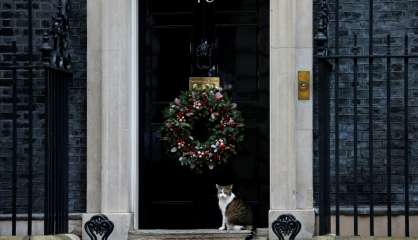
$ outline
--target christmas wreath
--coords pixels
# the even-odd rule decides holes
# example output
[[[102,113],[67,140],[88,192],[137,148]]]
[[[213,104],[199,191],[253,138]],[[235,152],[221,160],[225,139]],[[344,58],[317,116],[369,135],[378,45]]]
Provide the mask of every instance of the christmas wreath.
[[[183,92],[164,110],[164,125],[161,130],[161,139],[167,144],[169,153],[182,164],[181,165],[190,167],[194,172],[201,173],[206,169],[212,170],[217,166],[227,162],[232,156],[237,154],[237,147],[243,140],[243,134],[244,126],[241,114],[237,109],[237,105],[231,102],[227,95],[220,89],[212,88],[200,89],[196,88],[192,90]]]

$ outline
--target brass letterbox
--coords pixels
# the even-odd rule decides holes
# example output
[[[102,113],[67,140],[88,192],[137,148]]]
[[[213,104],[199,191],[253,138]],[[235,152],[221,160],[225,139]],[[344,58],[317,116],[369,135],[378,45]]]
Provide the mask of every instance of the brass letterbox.
[[[190,77],[189,80],[189,90],[191,90],[194,88],[204,88],[208,87],[219,88],[220,86],[220,78],[218,77]]]

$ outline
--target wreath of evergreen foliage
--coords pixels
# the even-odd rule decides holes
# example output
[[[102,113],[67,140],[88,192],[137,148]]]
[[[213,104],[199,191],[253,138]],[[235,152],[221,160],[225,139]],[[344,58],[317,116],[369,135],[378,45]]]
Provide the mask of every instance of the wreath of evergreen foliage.
[[[169,154],[179,161],[181,165],[190,167],[191,170],[198,173],[202,173],[205,169],[213,169],[217,166],[226,163],[233,156],[237,154],[237,148],[244,138],[243,130],[244,126],[240,111],[237,110],[237,105],[231,102],[229,98],[221,89],[212,88],[196,89],[182,92],[164,111],[164,124],[161,130],[161,139],[167,143]],[[195,125],[204,123],[203,124],[208,136],[202,140],[202,136],[198,136],[201,132],[195,132]]]

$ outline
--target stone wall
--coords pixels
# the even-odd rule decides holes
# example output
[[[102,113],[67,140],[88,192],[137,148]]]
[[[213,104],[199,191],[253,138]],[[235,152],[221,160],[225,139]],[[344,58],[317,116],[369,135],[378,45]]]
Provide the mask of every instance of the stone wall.
[[[86,166],[86,42],[87,35],[86,30],[86,0],[71,0],[72,11],[71,16],[71,40],[73,52],[72,54],[74,78],[70,84],[69,92],[70,96],[69,149],[70,160],[69,165],[69,208],[71,212],[85,212]],[[12,89],[11,70],[0,70],[0,214],[11,213],[12,125]],[[17,62],[19,66],[27,65],[28,38],[27,0],[1,0],[0,5],[0,66],[10,66],[12,62],[11,45],[13,40],[17,42]],[[33,183],[34,203],[34,212],[42,212],[43,206],[44,182],[44,158],[45,96],[45,88],[42,71],[36,70],[34,74],[34,106],[33,121],[34,125],[33,138],[33,159],[34,179]],[[18,70],[18,184],[17,203],[19,212],[25,213],[27,205],[27,198],[28,134],[28,86],[29,80],[27,71]],[[51,18],[56,11],[56,1],[33,0],[33,30],[34,64],[40,64],[40,53],[38,49],[41,42],[41,36],[49,27],[51,23]]]
[[[387,54],[387,34],[391,34],[391,54],[403,54],[404,33],[409,35],[410,54],[417,54],[418,48],[418,1],[401,0],[397,1],[374,1],[374,32],[374,54]],[[354,190],[353,147],[353,119],[354,111],[352,103],[353,95],[353,65],[352,60],[345,60],[340,62],[339,106],[340,128],[340,193],[340,204],[348,206],[352,205],[352,194]],[[386,59],[375,60],[373,67],[374,87],[374,116],[373,120],[374,128],[374,180],[375,203],[381,205],[386,204],[386,183],[387,179],[386,168],[386,128],[386,97]],[[392,93],[391,99],[392,155],[392,200],[394,205],[403,205],[404,195],[404,147],[403,138],[404,130],[403,73],[404,69],[403,60],[393,60],[390,68]],[[340,54],[352,54],[352,48],[354,41],[354,34],[358,35],[359,55],[369,54],[369,1],[345,0],[340,1],[339,18]],[[368,124],[368,91],[369,67],[368,60],[359,60],[359,84],[357,94],[360,101],[358,107],[358,180],[359,204],[364,205],[368,204],[369,190],[369,172],[368,161],[369,157]],[[409,115],[410,163],[409,175],[411,207],[418,207],[418,164],[415,160],[418,156],[417,122],[418,118],[418,77],[415,73],[418,68],[418,61],[411,59],[409,67]],[[319,184],[318,171],[318,110],[317,101],[319,92],[315,86],[315,161],[314,181],[315,187],[315,203],[318,204]],[[330,14],[329,37],[330,54],[335,53],[335,39],[336,9],[335,0],[329,0]],[[331,111],[331,178],[332,193],[335,193],[335,164],[334,143],[335,137],[334,120],[334,112]],[[334,93],[334,77],[331,77],[331,109],[334,109],[335,98]],[[315,0],[315,29],[318,23],[319,0]]]

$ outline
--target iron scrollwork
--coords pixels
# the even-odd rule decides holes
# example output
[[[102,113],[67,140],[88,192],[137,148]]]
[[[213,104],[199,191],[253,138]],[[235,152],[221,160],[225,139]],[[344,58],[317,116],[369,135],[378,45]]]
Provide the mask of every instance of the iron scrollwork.
[[[326,0],[322,0],[321,3],[319,14],[319,20],[317,32],[315,39],[317,47],[317,55],[322,56],[327,56],[328,54],[328,32],[329,16],[329,12],[328,1]]]
[[[107,240],[108,238],[111,234],[113,232],[114,226],[113,222],[108,219],[105,215],[101,214],[93,216],[88,222],[87,221],[84,227],[86,232],[90,238],[92,240],[97,240],[99,235],[100,236],[102,240]]]
[[[288,237],[289,240],[293,240],[299,233],[301,229],[301,223],[294,216],[289,214],[290,215],[282,215],[277,218],[272,224],[272,229],[273,231],[280,240],[285,240],[285,237]]]
[[[52,18],[52,25],[49,31],[43,35],[43,42],[41,46],[41,50],[43,54],[43,59],[46,64],[52,67],[58,68],[66,70],[71,70],[71,55],[70,51],[71,39],[71,33],[69,16],[70,12],[70,0],[58,0],[57,13]],[[53,44],[51,48],[50,44],[50,40],[51,36]]]
[[[206,39],[202,39],[200,43],[196,46],[194,54],[196,58],[196,67],[201,70],[209,70],[212,66],[213,68],[213,61],[212,59],[214,50],[216,49],[216,43],[211,43]]]
[[[203,39],[200,44],[196,47],[196,56],[201,57],[207,57],[212,56],[212,49],[210,45],[207,40]]]

